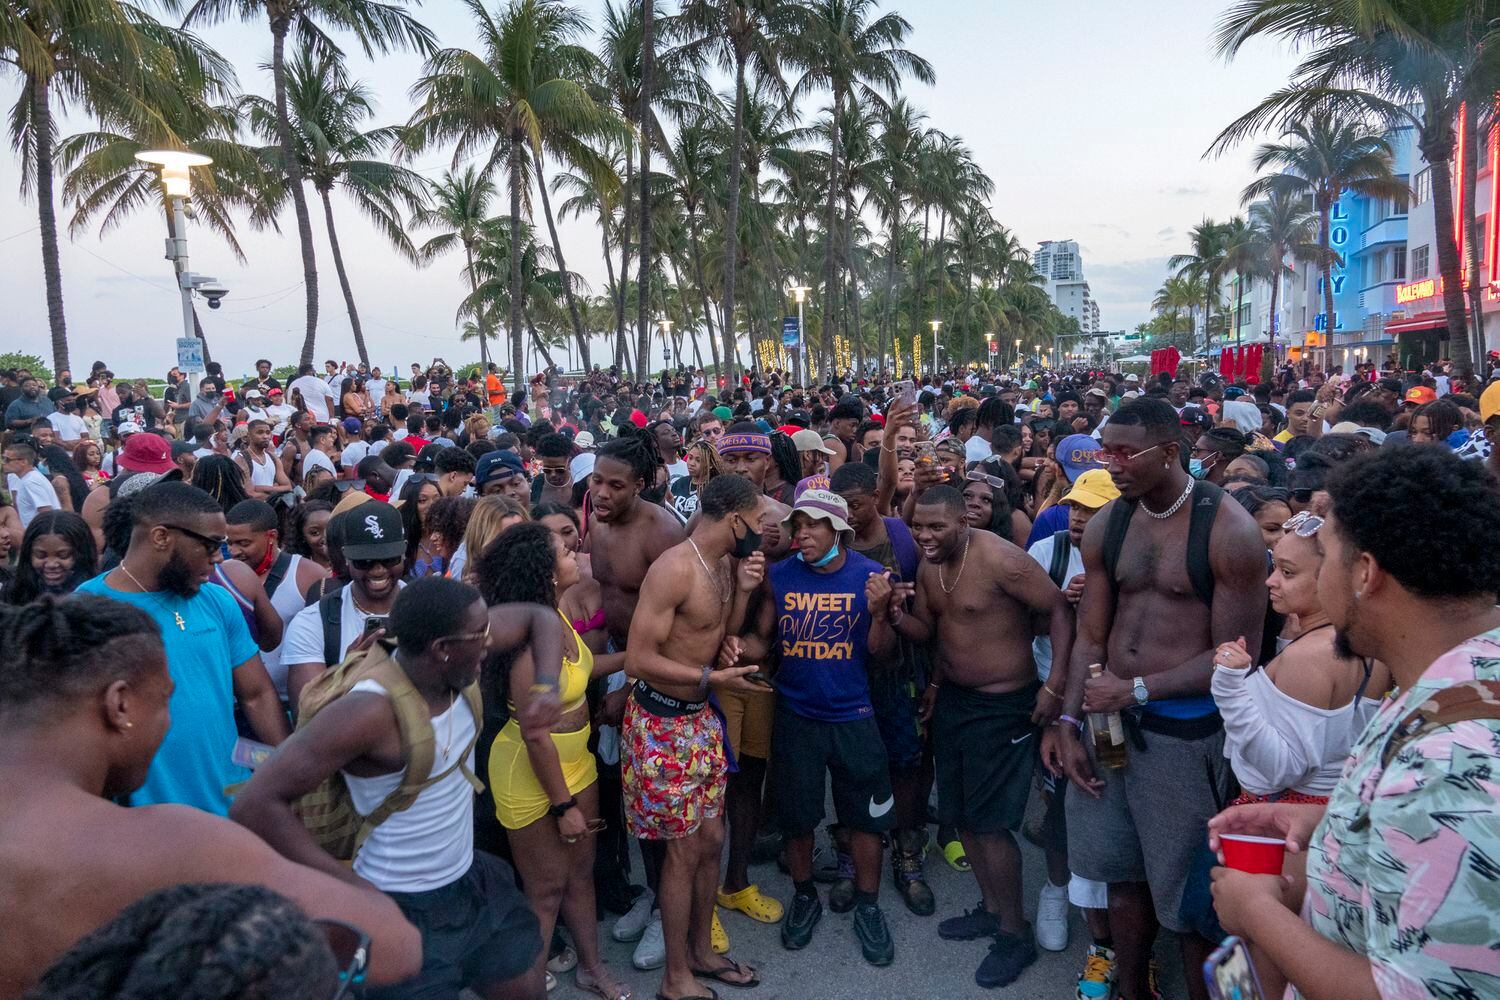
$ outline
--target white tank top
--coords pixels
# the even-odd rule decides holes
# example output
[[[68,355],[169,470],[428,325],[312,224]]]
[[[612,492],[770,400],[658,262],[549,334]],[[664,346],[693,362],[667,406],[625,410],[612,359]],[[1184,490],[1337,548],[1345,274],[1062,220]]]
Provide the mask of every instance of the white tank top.
[[[354,860],[354,871],[382,891],[421,892],[443,887],[464,875],[472,864],[474,790],[459,769],[451,767],[475,735],[477,724],[464,698],[458,695],[450,709],[431,719],[435,735],[433,774],[451,770],[443,779],[422,791],[410,808],[396,813],[372,831]],[[343,772],[355,810],[362,816],[369,815],[400,783],[402,772],[367,778]],[[367,678],[356,683],[351,690],[388,694],[380,683]],[[472,772],[476,758],[471,749],[466,762]]]
[[[298,587],[297,575],[303,556],[292,555],[285,575],[274,593],[270,595],[271,603],[282,619],[283,627],[283,642],[270,652],[262,651],[262,661],[281,699],[287,701],[287,680],[288,670],[282,661],[282,651],[285,644],[285,635],[293,618],[307,606]]]
[[[251,485],[260,486],[273,486],[275,482],[275,474],[276,468],[274,460],[268,452],[263,463],[257,463],[251,453],[247,450],[242,452],[251,470]]]

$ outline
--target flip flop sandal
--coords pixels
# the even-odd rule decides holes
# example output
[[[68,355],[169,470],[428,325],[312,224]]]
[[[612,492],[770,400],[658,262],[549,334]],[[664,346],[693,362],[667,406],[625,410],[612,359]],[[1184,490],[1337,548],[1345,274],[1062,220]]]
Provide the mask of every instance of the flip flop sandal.
[[[708,995],[695,994],[693,995],[685,995],[674,999],[676,1000],[719,1000],[719,995],[710,987]],[[675,1000],[660,992],[655,995],[655,1000]]]
[[[972,870],[971,866],[967,860],[966,852],[961,841],[955,839],[943,845],[942,850],[943,857],[950,867],[957,871],[966,873]]]
[[[580,989],[600,997],[604,1000],[633,1000],[633,995],[629,987],[620,986],[613,992],[609,991],[602,983],[595,981],[580,967],[575,976],[575,984]]]
[[[759,985],[760,981],[753,969],[736,961],[731,960],[733,964],[713,970],[692,970],[692,974],[697,977],[711,980],[722,985],[738,989],[750,989]],[[727,976],[735,974],[742,975],[750,973],[750,979],[743,981],[730,980]]]

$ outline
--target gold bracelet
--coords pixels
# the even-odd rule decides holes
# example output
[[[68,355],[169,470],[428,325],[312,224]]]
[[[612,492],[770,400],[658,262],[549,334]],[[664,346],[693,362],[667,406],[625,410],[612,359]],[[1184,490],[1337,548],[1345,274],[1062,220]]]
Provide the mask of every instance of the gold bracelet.
[[[1059,698],[1063,698],[1062,694],[1051,689],[1050,686],[1044,685],[1043,690],[1054,697]]]
[[[554,693],[558,690],[555,684],[547,684],[538,682],[531,685],[529,690],[531,694],[550,693]]]

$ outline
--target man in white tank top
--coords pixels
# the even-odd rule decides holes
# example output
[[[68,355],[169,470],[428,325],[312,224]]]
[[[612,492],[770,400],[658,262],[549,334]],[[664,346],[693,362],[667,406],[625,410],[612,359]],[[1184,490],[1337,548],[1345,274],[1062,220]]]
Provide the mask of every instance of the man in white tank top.
[[[428,705],[433,729],[435,782],[423,789],[409,808],[394,814],[371,832],[349,868],[321,849],[292,810],[292,803],[337,771],[343,773],[356,811],[368,816],[399,784],[406,765],[398,724],[386,692],[373,680],[364,680],[316,714],[281,751],[261,766],[237,799],[231,815],[286,856],[347,881],[371,884],[388,893],[422,934],[424,959],[421,974],[401,985],[364,992],[372,1000],[456,997],[467,987],[488,1000],[543,1000],[545,952],[536,921],[506,862],[473,849],[473,749],[481,719],[475,718],[461,692],[476,681],[487,654],[529,648],[538,666],[538,684],[552,686],[553,696],[528,704],[527,731],[546,732],[560,715],[555,691],[563,653],[555,610],[515,604],[486,609],[477,590],[455,580],[427,576],[401,591],[389,620],[400,645],[385,647]],[[362,638],[357,649],[368,649],[385,635],[384,629]]]
[[[317,563],[282,550],[279,545],[279,521],[275,510],[265,501],[251,498],[234,505],[226,515],[228,545],[232,557],[250,566],[265,586],[272,604],[283,622],[283,642],[271,650],[262,652],[262,660],[282,702],[287,702],[287,668],[282,656],[286,632],[295,616],[306,606],[303,596],[326,572]]]
[[[244,474],[247,490],[253,496],[266,499],[278,493],[291,491],[290,480],[275,452],[271,449],[272,427],[268,420],[255,419],[248,423],[244,449],[235,455],[235,460]]]

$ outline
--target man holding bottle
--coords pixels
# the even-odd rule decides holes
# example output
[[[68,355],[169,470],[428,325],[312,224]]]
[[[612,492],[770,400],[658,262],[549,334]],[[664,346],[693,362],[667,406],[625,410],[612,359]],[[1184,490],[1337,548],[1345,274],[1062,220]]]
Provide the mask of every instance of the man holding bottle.
[[[1088,523],[1082,545],[1087,581],[1079,606],[1079,629],[1069,657],[1058,652],[1049,685],[1066,685],[1062,721],[1043,736],[1043,758],[1058,764],[1082,793],[1066,797],[1070,865],[1075,874],[1108,884],[1119,1000],[1145,1000],[1154,995],[1149,956],[1159,925],[1180,933],[1186,968],[1199,969],[1211,946],[1181,917],[1183,890],[1210,817],[1226,804],[1227,780],[1222,724],[1209,691],[1213,653],[1220,643],[1244,637],[1253,658],[1258,653],[1267,599],[1262,538],[1253,519],[1212,484],[1193,481],[1184,464],[1179,416],[1165,401],[1145,397],[1123,405],[1101,432],[1100,458],[1122,494]],[[1126,763],[1109,768],[1085,746],[1080,720],[1085,712],[1106,715],[1127,711]],[[1205,996],[1202,978],[1188,975],[1190,996]]]

